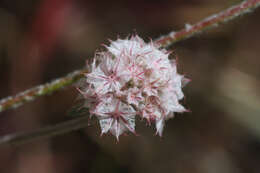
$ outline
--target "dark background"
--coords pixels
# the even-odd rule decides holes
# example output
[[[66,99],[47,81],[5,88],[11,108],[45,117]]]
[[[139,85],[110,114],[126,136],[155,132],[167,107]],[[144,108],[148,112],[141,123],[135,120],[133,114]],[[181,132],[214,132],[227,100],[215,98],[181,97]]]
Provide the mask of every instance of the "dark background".
[[[260,9],[254,13],[231,22],[226,25],[185,41],[176,44],[169,49],[179,56],[178,71],[190,78],[192,82],[183,89],[186,97],[182,102],[192,113],[178,114],[175,118],[168,121],[162,138],[155,136],[155,129],[151,127],[146,127],[145,123],[137,123],[137,131],[139,136],[130,135],[120,137],[119,143],[110,135],[100,137],[100,131],[97,121],[93,120],[90,126],[83,131],[72,133],[46,140],[42,140],[16,147],[0,147],[0,173],[26,173],[30,172],[45,173],[80,173],[91,172],[96,173],[105,172],[109,173],[126,172],[141,173],[145,172],[168,173],[256,173],[260,172],[260,94],[259,90],[260,80],[260,48]],[[64,75],[76,69],[83,67],[87,58],[92,58],[96,49],[102,49],[101,43],[108,43],[107,38],[115,40],[118,36],[122,38],[136,32],[147,41],[151,38],[155,39],[173,30],[178,30],[188,23],[193,24],[201,19],[239,2],[239,0],[162,0],[91,1],[80,0],[0,0],[0,99]],[[0,135],[17,132],[28,131],[70,119],[65,113],[74,105],[78,94],[74,86],[38,99],[15,110],[10,110],[0,114]]]

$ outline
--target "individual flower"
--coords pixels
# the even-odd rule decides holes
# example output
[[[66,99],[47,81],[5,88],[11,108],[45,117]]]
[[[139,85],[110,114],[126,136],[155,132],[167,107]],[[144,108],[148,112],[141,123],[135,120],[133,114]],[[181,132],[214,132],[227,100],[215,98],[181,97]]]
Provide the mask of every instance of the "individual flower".
[[[121,134],[128,131],[135,133],[135,117],[138,116],[147,120],[149,124],[155,123],[156,129],[156,133],[161,136],[163,131],[166,120],[173,117],[175,112],[181,113],[187,111],[179,102],[184,96],[181,88],[189,81],[177,72],[176,64],[175,60],[169,60],[169,53],[152,42],[146,44],[139,36],[133,36],[129,39],[119,39],[111,42],[110,46],[106,46],[107,51],[99,52],[94,58],[93,62],[90,67],[90,73],[86,74],[85,84],[79,90],[86,100],[84,105],[90,110],[90,113],[98,118],[101,129],[101,134],[109,132],[118,139]]]
[[[95,111],[91,113],[94,114],[98,117],[101,129],[101,134],[107,133],[109,131],[118,139],[121,134],[126,131],[131,131],[129,132],[135,133],[135,117],[136,113],[134,109],[130,106],[124,103],[119,100],[112,97],[110,97],[97,107]]]

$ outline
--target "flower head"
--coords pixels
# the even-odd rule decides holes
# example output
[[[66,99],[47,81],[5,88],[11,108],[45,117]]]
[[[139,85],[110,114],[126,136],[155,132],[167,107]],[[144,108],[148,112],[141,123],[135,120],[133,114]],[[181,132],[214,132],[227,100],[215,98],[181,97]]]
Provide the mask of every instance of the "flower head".
[[[182,90],[183,84],[188,82],[182,75],[177,73],[175,60],[169,60],[169,54],[163,49],[153,43],[145,43],[139,36],[133,36],[129,39],[120,39],[111,42],[110,46],[106,46],[107,51],[98,53],[95,57],[91,66],[91,72],[86,75],[86,87],[82,87],[80,91],[82,95],[86,98],[86,105],[89,109],[91,114],[98,118],[101,129],[101,134],[110,132],[118,139],[121,134],[128,131],[135,133],[135,117],[139,116],[146,119],[149,123],[155,123],[158,135],[162,135],[163,130],[166,120],[173,117],[175,112],[183,112],[187,110],[178,102],[184,97]]]

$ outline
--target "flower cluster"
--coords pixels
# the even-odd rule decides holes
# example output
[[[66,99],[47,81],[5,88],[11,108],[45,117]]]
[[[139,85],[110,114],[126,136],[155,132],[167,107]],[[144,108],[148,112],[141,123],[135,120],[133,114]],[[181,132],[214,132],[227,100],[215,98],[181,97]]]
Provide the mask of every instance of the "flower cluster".
[[[85,86],[80,88],[80,92],[85,98],[85,105],[89,110],[91,115],[95,115],[99,120],[102,134],[109,132],[114,135],[118,139],[121,134],[127,131],[135,133],[135,117],[138,116],[147,120],[148,124],[155,123],[157,132],[161,137],[166,119],[172,118],[175,112],[185,112],[186,110],[179,102],[184,96],[181,89],[186,80],[183,76],[178,74],[176,70],[176,61],[168,59],[169,53],[165,50],[160,48],[152,42],[146,44],[139,36],[132,36],[130,39],[111,41],[110,46],[106,46],[107,51],[97,53],[94,58],[93,62],[89,67],[91,72],[86,74]]]

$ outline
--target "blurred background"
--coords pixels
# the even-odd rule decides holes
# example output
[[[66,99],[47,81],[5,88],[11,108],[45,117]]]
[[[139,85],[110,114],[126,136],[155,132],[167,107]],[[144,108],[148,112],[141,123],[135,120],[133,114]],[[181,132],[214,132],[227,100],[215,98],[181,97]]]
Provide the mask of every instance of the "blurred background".
[[[146,127],[145,123],[137,123],[137,131],[139,136],[130,135],[121,137],[119,143],[110,135],[100,137],[100,131],[97,121],[93,120],[88,128],[78,132],[71,133],[46,140],[40,140],[16,147],[0,147],[0,173],[26,173],[30,172],[45,173],[102,173],[133,172],[137,173],[150,172],[160,173],[164,172],[189,173],[260,173],[260,167],[260,61],[259,57],[260,53],[260,9],[256,12],[201,35],[176,44],[170,48],[179,58],[178,71],[190,78],[192,82],[184,88],[185,98],[182,102],[192,113],[177,114],[175,118],[168,121],[162,138],[155,136],[155,129]],[[87,58],[92,58],[96,50],[103,49],[101,43],[108,43],[107,38],[115,40],[118,36],[122,38],[136,32],[148,42],[150,38],[155,39],[171,31],[182,29],[186,23],[193,24],[201,19],[239,2],[241,0],[149,0],[101,1],[75,0],[0,0],[0,99],[64,75],[76,69],[83,67]],[[0,114],[0,135],[17,132],[28,131],[70,119],[66,114],[70,107],[74,105],[78,93],[73,86],[49,96],[42,97],[33,102],[14,110],[7,111]]]

